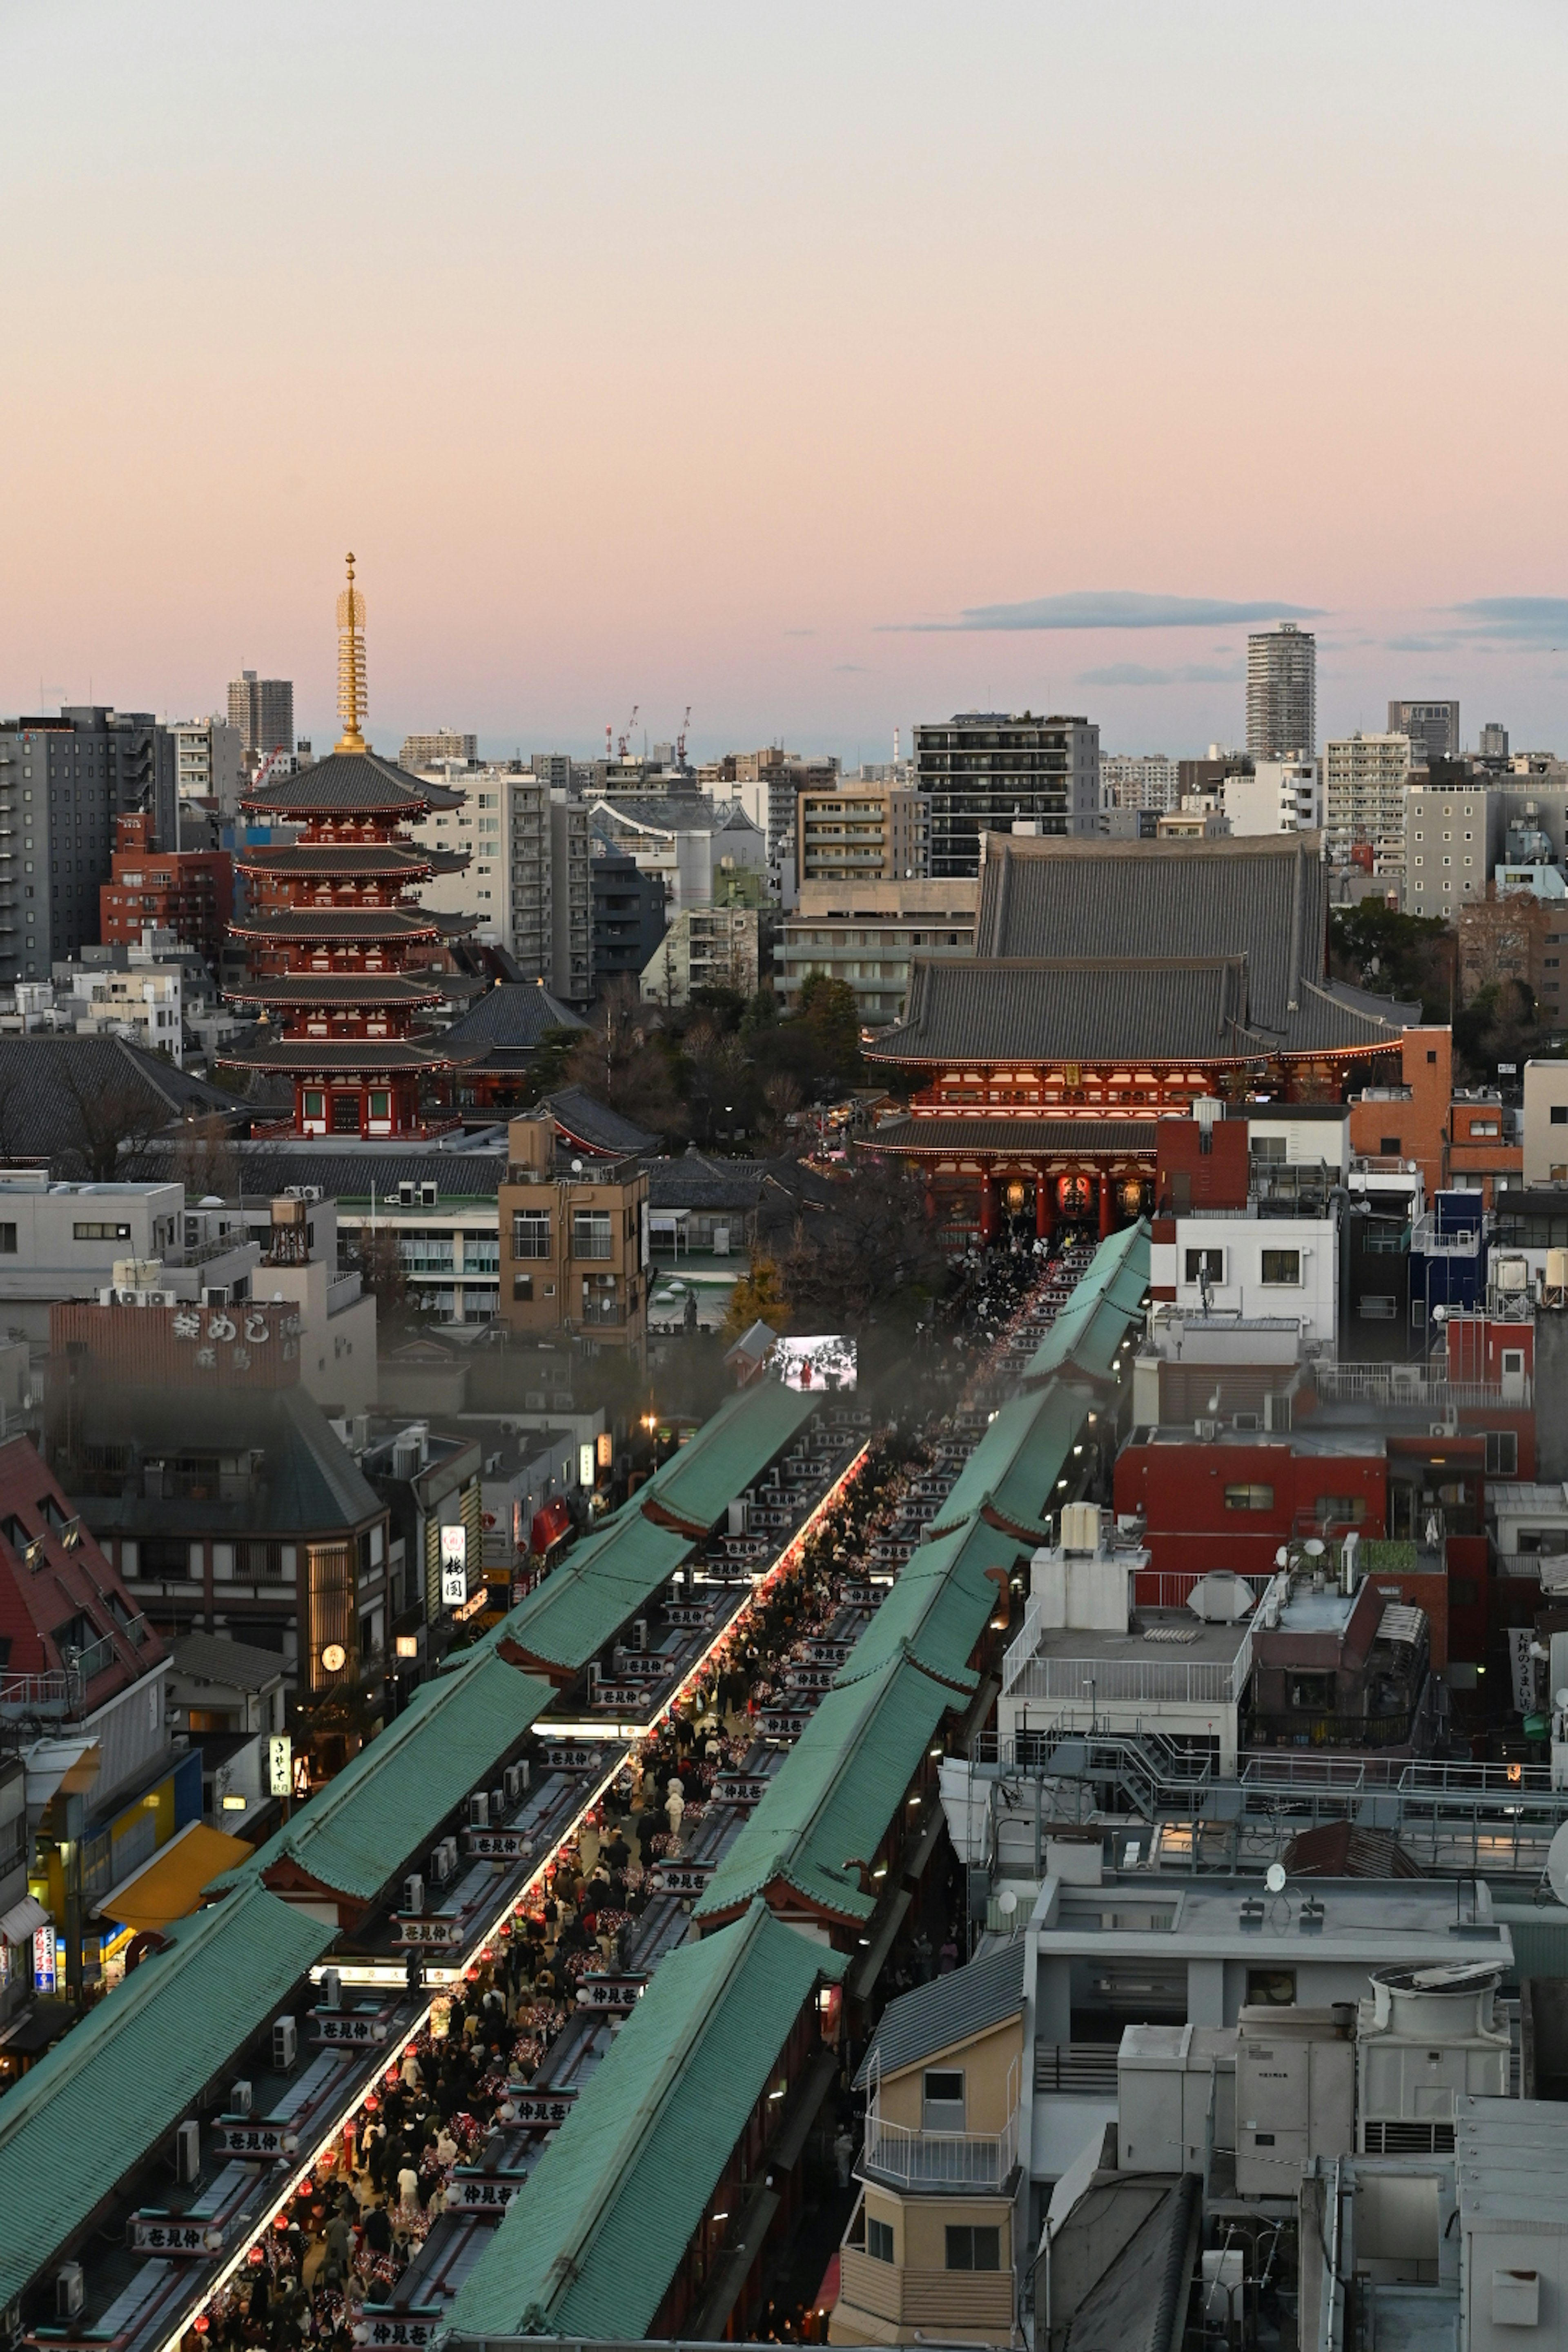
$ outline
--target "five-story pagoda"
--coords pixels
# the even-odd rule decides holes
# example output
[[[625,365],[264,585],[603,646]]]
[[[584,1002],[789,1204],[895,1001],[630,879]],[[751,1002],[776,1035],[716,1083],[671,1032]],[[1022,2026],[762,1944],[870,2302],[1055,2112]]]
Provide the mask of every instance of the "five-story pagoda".
[[[242,996],[264,1008],[261,1034],[222,1058],[234,1065],[286,1075],[295,1082],[293,1129],[301,1136],[415,1137],[449,1120],[428,1116],[423,1100],[460,1058],[415,1016],[442,1001],[443,988],[430,960],[442,940],[471,930],[473,919],[431,914],[409,894],[420,881],[467,866],[468,855],[424,848],[399,828],[434,810],[460,808],[463,795],[409,776],[367,747],[363,602],[349,554],[347,586],[338,599],[340,738],[331,757],[274,782],[259,782],[240,802],[251,815],[303,828],[289,845],[242,848],[235,861],[248,878],[249,911],[231,928],[250,942],[249,975]]]

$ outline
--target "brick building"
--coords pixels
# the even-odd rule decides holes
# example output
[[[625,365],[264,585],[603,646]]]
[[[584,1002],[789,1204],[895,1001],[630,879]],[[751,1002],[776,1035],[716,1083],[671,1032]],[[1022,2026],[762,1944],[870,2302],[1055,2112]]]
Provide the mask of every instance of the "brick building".
[[[1487,1090],[1455,1092],[1452,1070],[1452,1033],[1445,1026],[1407,1029],[1401,1046],[1401,1083],[1369,1087],[1350,1099],[1350,1140],[1352,1152],[1372,1161],[1399,1160],[1418,1165],[1427,1198],[1451,1189],[1479,1191],[1489,1205],[1500,1186],[1521,1181],[1522,1150],[1505,1118],[1500,1097]]]
[[[215,971],[233,908],[233,865],[226,851],[154,850],[151,817],[142,811],[119,816],[110,879],[100,887],[100,936],[104,943],[135,945],[148,927],[172,931],[186,945],[198,950]]]
[[[1568,902],[1538,898],[1532,891],[1497,892],[1495,884],[1489,884],[1485,899],[1463,907],[1458,913],[1458,983],[1462,1003],[1470,1004],[1485,987],[1510,979],[1528,986],[1543,1018],[1560,1014],[1563,1009],[1563,949],[1568,946]]]

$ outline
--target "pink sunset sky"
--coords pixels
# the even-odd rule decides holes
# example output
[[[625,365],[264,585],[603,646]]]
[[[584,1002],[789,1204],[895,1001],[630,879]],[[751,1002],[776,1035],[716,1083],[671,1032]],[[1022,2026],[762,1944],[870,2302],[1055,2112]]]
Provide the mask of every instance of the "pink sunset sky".
[[[1321,731],[1381,727],[1390,694],[1460,694],[1467,738],[1497,717],[1521,744],[1568,746],[1568,446],[1563,294],[1568,17],[1559,0],[1077,1],[1025,5],[585,5],[13,0],[0,13],[5,366],[0,383],[6,561],[0,573],[0,712],[88,698],[181,715],[212,709],[240,666],[295,678],[300,731],[333,733],[332,602],[350,545],[368,599],[372,736],[387,750],[410,728],[472,728],[489,750],[592,749],[638,704],[651,737],[672,736],[689,702],[697,754],[767,740],[887,758],[894,728],[974,705],[1087,711],[1109,749],[1186,751],[1240,733],[1245,632],[1294,607],[1319,631]]]

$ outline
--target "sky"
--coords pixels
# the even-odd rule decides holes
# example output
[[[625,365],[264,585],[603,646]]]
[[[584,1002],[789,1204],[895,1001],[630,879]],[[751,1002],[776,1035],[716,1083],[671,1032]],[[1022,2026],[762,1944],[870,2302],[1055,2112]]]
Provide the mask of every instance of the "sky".
[[[1499,718],[1520,746],[1568,748],[1568,176],[1562,168],[1568,16],[1559,1],[1032,0],[536,5],[533,0],[0,0],[1,238],[0,712],[89,698],[184,716],[216,707],[239,667],[294,677],[300,731],[335,735],[333,602],[350,547],[367,598],[372,740],[452,725],[495,751],[602,748],[606,726],[668,740],[689,706],[695,755],[771,741],[883,760],[916,721],[973,707],[1083,711],[1110,750],[1188,751],[1241,737],[1246,631],[1294,613],[1318,634],[1321,734],[1383,726],[1390,695],[1459,695],[1467,740]]]

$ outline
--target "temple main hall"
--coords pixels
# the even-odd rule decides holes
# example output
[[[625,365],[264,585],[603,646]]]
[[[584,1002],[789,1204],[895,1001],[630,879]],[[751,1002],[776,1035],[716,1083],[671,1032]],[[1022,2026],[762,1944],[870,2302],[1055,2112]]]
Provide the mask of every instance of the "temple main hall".
[[[1155,1122],[1199,1100],[1338,1100],[1360,1087],[1397,1081],[1403,1032],[1421,1020],[1420,1008],[1370,994],[1328,976],[1328,882],[1317,833],[1194,842],[1129,842],[986,834],[973,958],[913,959],[904,1015],[865,1046],[868,1063],[900,1089],[915,1080],[906,1116],[881,1125],[865,1146],[920,1167],[933,1213],[955,1244],[1009,1230],[1048,1235],[1063,1222],[1105,1233],[1155,1208]]]

